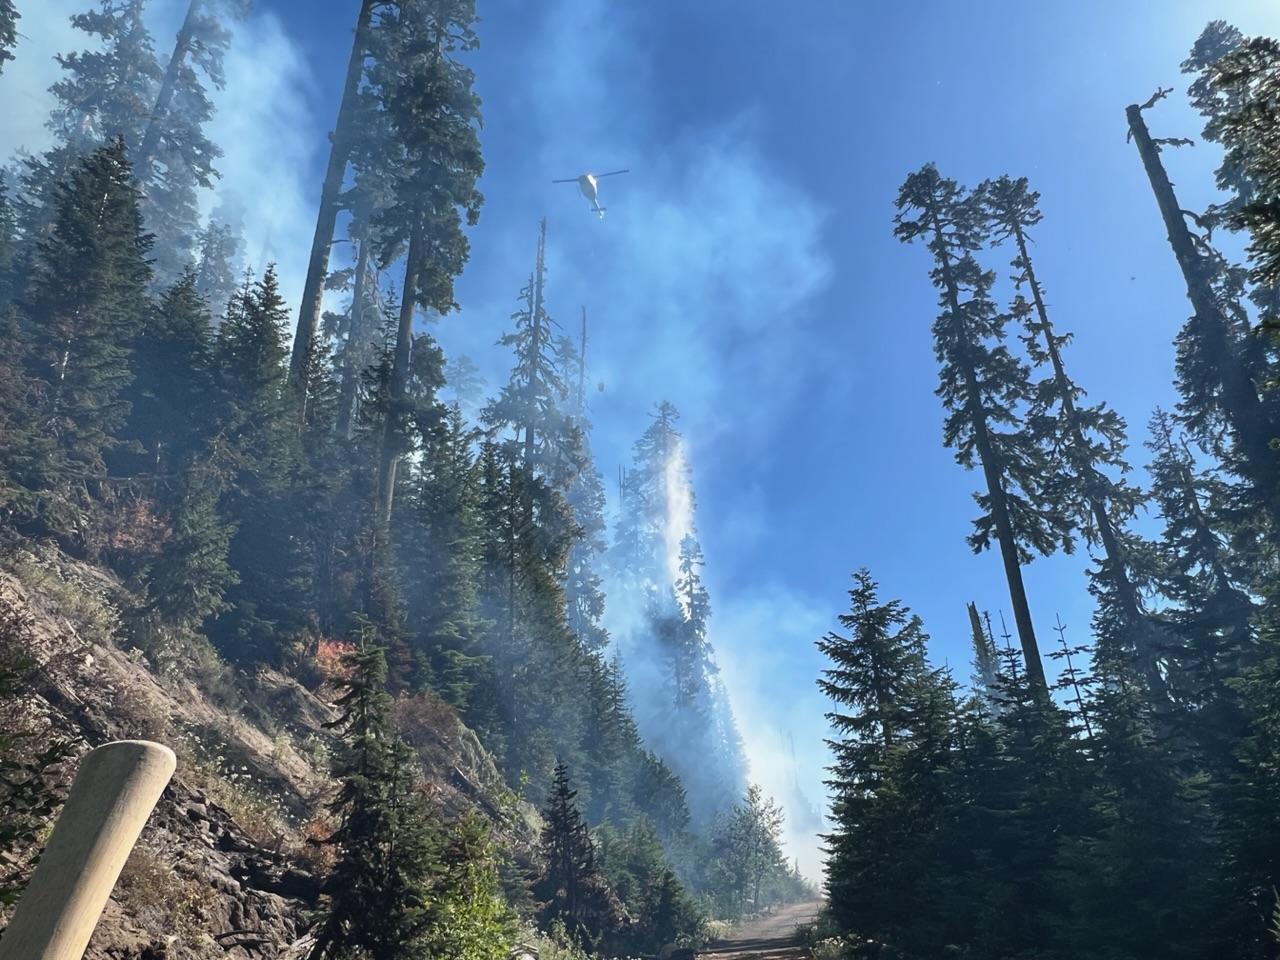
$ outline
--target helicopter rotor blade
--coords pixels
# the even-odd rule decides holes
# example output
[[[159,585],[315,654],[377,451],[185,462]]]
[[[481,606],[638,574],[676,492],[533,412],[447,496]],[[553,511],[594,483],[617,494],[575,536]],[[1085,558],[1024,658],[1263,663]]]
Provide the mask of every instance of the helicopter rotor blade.
[[[554,179],[550,182],[555,183],[577,183],[579,178],[575,177],[574,178],[558,179]]]
[[[629,173],[629,169],[623,169],[594,175],[598,178]]]

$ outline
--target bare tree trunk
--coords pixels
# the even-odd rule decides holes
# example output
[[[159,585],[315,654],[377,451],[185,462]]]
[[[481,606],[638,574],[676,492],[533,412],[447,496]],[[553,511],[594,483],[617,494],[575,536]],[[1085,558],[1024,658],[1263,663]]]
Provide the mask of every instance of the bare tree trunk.
[[[1196,246],[1160,157],[1159,145],[1153,140],[1142,116],[1143,106],[1128,106],[1126,112],[1130,133],[1137,147],[1168,233],[1168,238],[1187,286],[1187,295],[1196,314],[1198,347],[1219,375],[1222,407],[1242,453],[1246,471],[1267,505],[1273,521],[1280,521],[1280,506],[1276,499],[1280,469],[1276,450],[1271,447],[1272,432],[1266,420],[1255,382],[1243,362],[1211,284],[1211,268]]]
[[[969,418],[974,430],[974,439],[987,486],[992,516],[995,521],[997,538],[1026,669],[1033,692],[1039,697],[1048,700],[1048,688],[1022,575],[1017,543],[1010,516],[1002,471],[992,444],[986,417],[982,410],[981,399],[972,362],[967,356],[963,360]],[[943,252],[940,260],[948,306],[953,316],[960,314],[959,291],[949,257]],[[940,226],[934,221],[934,231],[940,249],[944,250]],[[956,342],[964,344],[963,337],[958,337]]]
[[[343,438],[350,438],[354,418],[357,387],[361,373],[359,353],[365,333],[364,309],[366,278],[368,272],[370,256],[370,244],[367,236],[363,234],[357,238],[358,250],[356,270],[346,344],[343,354],[342,375],[339,392],[336,431]]]
[[[389,388],[388,408],[384,419],[379,470],[380,514],[383,525],[389,524],[392,510],[397,463],[401,452],[402,439],[400,424],[401,407],[407,387],[411,352],[413,319],[416,311],[416,293],[421,262],[421,227],[415,227],[411,235],[407,254],[396,344]]]
[[[1020,224],[1013,222],[1014,236],[1044,336],[1045,344],[1054,374],[1054,385],[1066,416],[1071,445],[1069,456],[1082,482],[1096,524],[1106,560],[1105,572],[1116,593],[1122,616],[1131,634],[1139,662],[1153,694],[1162,701],[1168,698],[1167,684],[1159,669],[1155,632],[1143,611],[1139,594],[1129,575],[1128,560],[1110,517],[1096,468],[1087,458],[1088,447],[1063,362],[1029,253],[1025,234]]]
[[[290,363],[289,380],[301,394],[306,394],[307,364],[318,329],[324,285],[339,207],[339,199],[351,146],[350,128],[355,108],[355,100],[367,47],[374,0],[362,0],[336,123],[331,139],[331,148],[322,189]]]
[[[536,440],[531,413],[536,408],[537,387],[536,376],[540,360],[541,329],[544,306],[544,286],[546,223],[545,216],[541,221],[537,249],[533,287],[531,326],[532,345],[534,350],[526,390],[525,412],[531,419],[525,424],[524,439],[524,464],[527,470],[532,471]]]
[[[174,95],[179,72],[191,47],[197,16],[204,0],[190,0],[184,20],[179,32],[152,111],[134,162],[135,175],[139,183],[143,183],[148,179],[161,136],[161,122],[167,114]]]

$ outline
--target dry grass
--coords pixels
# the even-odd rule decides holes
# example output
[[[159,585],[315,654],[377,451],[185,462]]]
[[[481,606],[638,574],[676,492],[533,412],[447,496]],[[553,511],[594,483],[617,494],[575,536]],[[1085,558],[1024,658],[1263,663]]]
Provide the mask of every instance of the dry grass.
[[[121,874],[116,890],[117,901],[132,915],[148,921],[148,928],[166,930],[174,940],[188,946],[203,946],[211,944],[210,918],[217,901],[217,894],[214,889],[191,878],[181,876],[160,854],[143,843],[134,848]]]

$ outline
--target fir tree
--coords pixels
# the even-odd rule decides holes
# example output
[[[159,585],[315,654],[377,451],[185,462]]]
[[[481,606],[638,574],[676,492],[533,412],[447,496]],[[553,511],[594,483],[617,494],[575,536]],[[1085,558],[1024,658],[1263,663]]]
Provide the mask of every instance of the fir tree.
[[[1066,513],[1089,545],[1102,548],[1099,569],[1094,573],[1095,591],[1107,594],[1107,604],[1119,613],[1119,622],[1111,640],[1137,655],[1154,693],[1164,696],[1164,684],[1158,661],[1159,634],[1146,615],[1131,569],[1124,526],[1139,506],[1142,494],[1123,479],[1130,467],[1124,459],[1126,432],[1124,420],[1105,404],[1081,405],[1084,391],[1067,376],[1062,352],[1072,335],[1057,333],[1050,319],[1044,293],[1029,252],[1030,230],[1040,223],[1039,195],[1030,189],[1026,178],[1003,177],[982,184],[977,192],[991,220],[997,242],[1012,242],[1016,252],[1012,263],[1017,294],[1010,314],[1025,325],[1024,344],[1035,367],[1049,366],[1048,375],[1036,385],[1026,419],[1042,448],[1053,451],[1053,479],[1045,478],[1046,491],[1058,509]]]
[[[378,5],[372,0],[361,0],[351,50],[346,68],[335,128],[330,135],[330,149],[317,212],[317,222],[313,237],[290,360],[290,380],[297,381],[305,375],[305,359],[312,352],[312,345],[318,334],[321,317],[321,307],[332,244],[340,207],[340,197],[351,151],[356,140],[355,122],[365,62],[368,56],[374,9]],[[300,390],[305,394],[305,383]]]
[[[147,576],[148,611],[157,614],[165,623],[193,631],[206,619],[229,609],[225,594],[240,578],[227,562],[234,526],[222,517],[219,508],[226,481],[213,464],[196,462],[187,467],[172,515],[171,530]]]
[[[376,40],[379,46],[370,71],[370,80],[388,114],[392,129],[405,154],[391,189],[395,201],[377,214],[374,223],[381,239],[380,262],[388,264],[402,254],[405,266],[390,392],[393,405],[402,402],[409,376],[413,319],[419,307],[444,313],[456,307],[452,284],[466,263],[470,248],[462,226],[477,223],[482,197],[475,184],[483,169],[478,139],[479,99],[473,92],[474,75],[459,57],[476,49],[474,0],[406,0],[399,10],[388,11]],[[394,411],[385,422],[380,467],[381,509],[389,518],[394,492],[396,463],[404,448]]]
[[[310,958],[378,957],[393,960],[420,956],[430,943],[439,948],[461,897],[469,893],[492,897],[492,878],[468,875],[468,865],[478,854],[464,846],[446,858],[441,851],[442,836],[417,788],[414,753],[395,737],[391,719],[391,700],[384,688],[387,677],[385,652],[377,646],[365,646],[346,657],[350,676],[342,682],[337,705],[342,712],[333,725],[343,737],[343,750],[334,768],[342,786],[330,809],[339,817],[339,827],[327,841],[340,849],[340,860],[326,883],[326,909]],[[445,883],[453,888],[447,900],[431,889],[432,875],[440,870],[445,859]],[[494,948],[482,934],[480,956],[493,956]]]
[[[132,407],[125,435],[138,441],[144,452],[139,469],[162,478],[182,468],[212,433],[213,380],[211,322],[204,302],[198,294],[195,274],[188,270],[149,310],[132,354],[134,377],[126,395]]]
[[[979,265],[974,255],[987,239],[979,198],[969,194],[930,165],[907,177],[898,195],[894,234],[903,242],[923,240],[935,258],[931,278],[938,289],[941,312],[934,324],[935,350],[941,366],[938,392],[948,413],[944,428],[944,442],[956,449],[956,461],[967,468],[981,467],[986,481],[986,492],[975,497],[983,511],[969,540],[975,550],[985,549],[995,538],[1000,550],[1019,636],[1031,678],[1037,687],[1045,689],[1044,673],[1020,568],[1037,552],[1047,554],[1070,545],[1066,518],[1049,504],[1041,479],[1049,472],[1045,454],[1028,431],[1021,429],[1020,409],[1031,397],[1028,371],[1004,345],[1006,317],[1000,314],[990,294],[994,276]]]
[[[509,381],[485,410],[484,419],[490,426],[511,430],[513,443],[518,444],[523,462],[538,476],[562,491],[568,486],[568,478],[577,472],[579,438],[566,411],[569,395],[561,365],[562,358],[556,348],[558,324],[549,315],[545,303],[545,255],[546,219],[541,222],[534,270],[526,287],[521,291],[522,309],[513,314],[514,331],[503,335],[499,344],[512,349],[516,361]]]
[[[481,535],[478,510],[479,476],[471,449],[472,434],[463,421],[459,409],[451,408],[439,430],[425,441],[421,461],[410,477],[405,509],[410,515],[403,520],[399,551],[405,573],[408,625],[418,657],[420,681],[434,688],[444,699],[465,711],[471,687],[477,682],[483,662],[477,655],[480,627],[478,583]]]
[[[13,49],[17,42],[17,26],[20,16],[12,0],[0,0],[0,73],[2,73],[5,62],[14,59]]]
[[[228,650],[249,660],[278,660],[287,642],[301,631],[311,616],[306,603],[311,573],[306,543],[299,533],[306,526],[305,504],[292,494],[302,455],[299,434],[284,392],[284,326],[288,317],[273,268],[259,282],[245,285],[221,324],[215,348],[218,387],[222,403],[220,433],[234,469],[224,502],[225,514],[238,525],[230,547],[230,560],[240,582],[228,594],[231,609],[215,623],[212,635]]]
[[[534,887],[535,895],[542,901],[541,918],[544,925],[559,921],[572,937],[587,950],[593,951],[615,934],[623,919],[621,908],[597,861],[595,845],[576,804],[577,793],[570,784],[567,766],[557,763],[550,797],[543,813],[544,824],[541,836],[541,850],[546,869]]]
[[[1249,542],[1247,524],[1241,531],[1232,504],[1231,486],[1218,477],[1202,471],[1168,413],[1158,410],[1151,420],[1148,447],[1155,456],[1148,469],[1152,482],[1151,496],[1165,527],[1156,546],[1154,585],[1168,606],[1161,612],[1177,642],[1170,644],[1170,687],[1182,710],[1194,717],[1190,733],[1203,744],[1203,756],[1217,766],[1230,755],[1230,742],[1240,735],[1237,698],[1231,684],[1257,653],[1254,625],[1255,603],[1249,592],[1250,568],[1257,569],[1264,546]]]
[[[197,253],[195,261],[196,291],[214,315],[220,319],[224,310],[235,294],[243,268],[241,263],[242,247],[243,243],[236,226],[229,222],[214,218],[198,234],[196,240]]]
[[[1272,527],[1280,513],[1276,491],[1280,489],[1280,455],[1270,442],[1280,433],[1274,392],[1261,397],[1257,387],[1270,379],[1263,367],[1264,355],[1240,305],[1239,283],[1219,253],[1203,238],[1192,233],[1162,162],[1161,149],[1177,141],[1152,138],[1142,114],[1169,92],[1161,90],[1144,104],[1127,107],[1130,136],[1136,144],[1163,219],[1176,260],[1183,275],[1194,314],[1178,336],[1178,386],[1183,399],[1179,409],[1184,421],[1199,435],[1204,446],[1223,456],[1229,468],[1250,483],[1252,498]]]
[[[142,233],[137,192],[133,185],[123,143],[118,140],[86,157],[57,193],[56,214],[50,235],[40,245],[23,314],[28,340],[28,374],[38,386],[32,409],[42,431],[53,437],[54,450],[41,468],[41,485],[54,492],[49,520],[57,527],[73,522],[64,510],[81,495],[94,492],[105,478],[105,458],[130,410],[123,392],[131,380],[130,349],[143,323],[148,305],[145,290],[150,271],[145,258],[151,239]]]
[[[860,918],[882,916],[886,908],[883,898],[897,894],[877,878],[895,856],[889,835],[877,837],[875,826],[885,794],[891,789],[885,778],[898,742],[908,734],[912,694],[925,671],[924,652],[925,636],[920,622],[897,601],[880,602],[876,583],[866,569],[855,572],[849,612],[838,617],[846,634],[831,632],[818,642],[818,649],[831,661],[817,685],[835,704],[835,709],[827,715],[837,738],[828,742],[834,757],[831,774],[833,833],[829,837],[827,883],[833,916],[842,929],[857,930]]]

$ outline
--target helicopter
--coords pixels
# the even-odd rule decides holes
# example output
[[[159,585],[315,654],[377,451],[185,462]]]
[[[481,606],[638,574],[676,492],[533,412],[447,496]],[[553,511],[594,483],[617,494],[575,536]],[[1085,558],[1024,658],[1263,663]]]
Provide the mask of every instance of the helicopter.
[[[605,177],[629,173],[629,169],[623,169],[599,174],[588,172],[584,173],[577,177],[552,180],[553,183],[577,183],[582,194],[592,205],[591,209],[602,218],[606,209],[598,203],[598,179]]]

